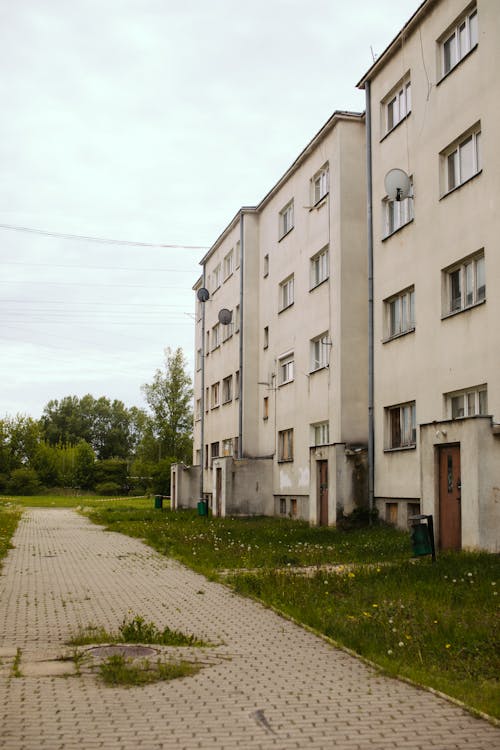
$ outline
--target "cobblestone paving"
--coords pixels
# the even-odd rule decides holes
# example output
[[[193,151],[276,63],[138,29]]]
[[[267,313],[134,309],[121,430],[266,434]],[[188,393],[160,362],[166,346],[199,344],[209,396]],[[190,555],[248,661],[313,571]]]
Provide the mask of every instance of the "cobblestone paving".
[[[369,667],[255,603],[240,597],[154,552],[139,541],[102,530],[73,511],[36,509],[24,513],[0,579],[0,747],[5,750],[124,748],[154,750],[158,748],[281,749],[387,750],[391,748],[491,750],[500,746],[500,730],[443,699],[379,675]],[[115,631],[126,615],[139,613],[161,627],[168,625],[220,645],[206,651],[208,663],[197,675],[144,687],[114,688],[104,686],[94,674],[67,676],[44,673],[43,664],[64,652],[65,643],[78,627],[93,624]],[[10,676],[19,647],[21,677]]]

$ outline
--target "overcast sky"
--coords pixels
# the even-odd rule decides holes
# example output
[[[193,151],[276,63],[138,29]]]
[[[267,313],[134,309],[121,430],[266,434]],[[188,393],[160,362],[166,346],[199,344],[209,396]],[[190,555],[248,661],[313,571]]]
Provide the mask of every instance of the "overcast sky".
[[[251,0],[0,0],[0,90],[3,107],[0,122],[0,224],[66,234],[175,246],[171,248],[118,245],[71,239],[0,227],[0,415],[26,413],[38,418],[49,399],[86,394],[122,399],[127,406],[145,406],[140,388],[162,364],[164,347],[182,347],[192,370],[193,358],[193,284],[200,274],[201,248],[210,246],[241,206],[259,202],[335,109],[364,111],[364,94],[354,86],[420,4],[419,0]]]

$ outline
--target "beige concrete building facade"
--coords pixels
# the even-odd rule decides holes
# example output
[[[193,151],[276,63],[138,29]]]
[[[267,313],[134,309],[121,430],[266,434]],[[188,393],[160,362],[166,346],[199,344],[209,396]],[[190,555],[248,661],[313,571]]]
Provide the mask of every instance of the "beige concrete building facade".
[[[497,205],[500,194],[500,105],[498,74],[500,63],[500,8],[498,0],[425,0],[357,85],[366,92],[367,116],[337,111],[258,206],[241,210],[202,260],[203,275],[195,288],[207,287],[210,300],[198,304],[196,337],[199,362],[196,377],[195,465],[203,463],[203,493],[210,497],[213,511],[282,514],[330,524],[363,503],[376,506],[382,518],[405,529],[412,514],[433,515],[438,545],[443,549],[478,548],[500,550],[500,318],[500,221]],[[193,479],[199,469],[183,469],[184,497],[193,497]],[[233,311],[233,323],[218,327],[218,313],[223,307]]]
[[[415,511],[433,515],[439,543],[442,548],[478,547],[498,551],[500,544],[500,337],[498,331],[500,274],[499,213],[496,207],[500,193],[500,153],[497,145],[500,122],[498,71],[500,63],[500,8],[497,0],[426,0],[358,85],[368,91],[370,116],[367,128],[371,144],[374,290],[374,498],[383,518],[403,526]],[[404,170],[411,182],[409,198],[391,201],[384,184],[384,177],[394,168]]]
[[[367,375],[367,308],[364,121],[362,114],[336,112],[257,207],[242,208],[202,260],[203,274],[194,289],[206,288],[209,296],[205,302],[197,300],[196,345],[194,465],[203,465],[203,491],[214,513],[260,513],[292,516],[323,524],[335,523],[338,516],[366,501]],[[194,498],[191,490],[175,493],[174,505],[191,504],[201,497],[201,489]],[[186,474],[193,470],[174,468],[174,485],[187,487]],[[221,310],[232,312],[231,323],[223,324]]]

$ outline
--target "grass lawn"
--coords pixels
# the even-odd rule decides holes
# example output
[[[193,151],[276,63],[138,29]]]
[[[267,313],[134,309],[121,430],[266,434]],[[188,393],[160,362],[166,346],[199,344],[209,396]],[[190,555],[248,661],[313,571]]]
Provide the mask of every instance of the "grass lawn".
[[[152,507],[154,500],[146,497],[130,498],[125,498],[101,497],[88,493],[82,493],[77,495],[49,494],[44,495],[22,496],[0,496],[0,510],[4,505],[26,507],[51,507],[62,508],[91,507],[95,504],[99,506],[103,504],[112,507],[116,504],[123,508],[124,502],[131,507],[147,509]]]
[[[428,557],[412,562],[409,534],[383,526],[349,531],[312,527],[305,523],[275,518],[235,519],[204,518],[191,511],[173,513],[102,505],[89,511],[90,518],[110,529],[143,539],[160,552],[173,557],[215,580],[225,573],[223,580],[243,594],[252,596],[374,662],[387,674],[403,676],[457,698],[473,709],[500,718],[500,662],[498,645],[500,569],[499,557],[483,553],[440,554],[434,565]],[[294,567],[342,564],[341,571],[314,570],[307,576],[297,573]]]

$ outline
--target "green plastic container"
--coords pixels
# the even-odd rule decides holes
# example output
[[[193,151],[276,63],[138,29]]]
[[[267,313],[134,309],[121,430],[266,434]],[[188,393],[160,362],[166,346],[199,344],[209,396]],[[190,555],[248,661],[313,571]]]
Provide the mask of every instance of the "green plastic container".
[[[417,556],[428,555],[433,553],[430,537],[428,524],[420,523],[412,526],[410,530],[413,553]]]
[[[204,501],[199,501],[197,505],[198,511],[198,515],[201,516],[206,516],[207,514],[207,503]]]
[[[155,497],[155,501],[154,505],[155,509],[162,509],[163,507],[163,497],[158,495],[156,496]]]

